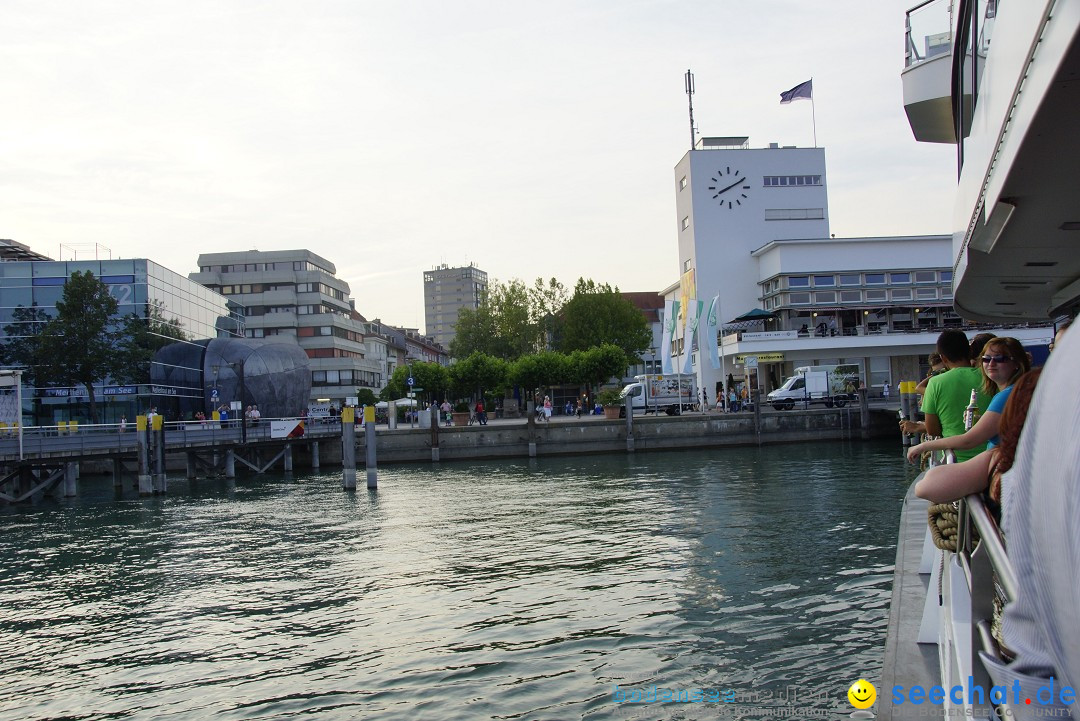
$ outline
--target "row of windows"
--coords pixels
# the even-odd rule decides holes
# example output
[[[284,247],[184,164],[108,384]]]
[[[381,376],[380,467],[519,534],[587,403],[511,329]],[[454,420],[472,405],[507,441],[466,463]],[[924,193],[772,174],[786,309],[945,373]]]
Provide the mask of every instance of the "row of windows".
[[[779,308],[788,305],[831,304],[842,303],[871,303],[893,301],[931,301],[940,299],[950,300],[953,294],[947,289],[929,288],[917,288],[915,289],[871,290],[817,291],[813,293],[807,292],[791,292],[765,299],[765,305],[767,309]]]
[[[247,294],[277,291],[294,291],[299,293],[310,292],[317,292],[341,300],[346,300],[346,295],[343,291],[321,283],[288,283],[256,284],[244,284],[224,285],[215,289],[223,295]]]
[[[249,338],[260,338],[281,335],[285,335],[296,336],[296,328],[252,328],[246,330],[245,335]]]
[[[334,348],[306,348],[305,351],[309,358],[349,358],[362,359],[365,357],[363,353]]]
[[[374,388],[381,387],[382,374],[370,371],[350,370],[312,371],[312,386],[327,386],[354,385]]]
[[[791,176],[764,176],[764,186],[769,187],[798,186],[819,186],[823,183],[820,175],[796,175]]]
[[[284,270],[301,271],[320,271],[332,275],[331,271],[320,267],[308,261],[284,261],[286,262],[255,263],[224,265],[200,266],[200,272],[228,273],[278,271]]]
[[[825,274],[787,277],[786,288],[797,288],[876,285],[905,285],[943,282],[947,283],[952,281],[952,270],[939,271],[927,270],[920,271],[851,273],[847,274]],[[775,279],[763,284],[765,293],[775,292],[781,288],[781,279]]]
[[[330,326],[311,327],[301,327],[297,329],[296,334],[300,337],[328,337],[332,336],[359,343],[364,342],[364,336],[360,333],[342,328]]]

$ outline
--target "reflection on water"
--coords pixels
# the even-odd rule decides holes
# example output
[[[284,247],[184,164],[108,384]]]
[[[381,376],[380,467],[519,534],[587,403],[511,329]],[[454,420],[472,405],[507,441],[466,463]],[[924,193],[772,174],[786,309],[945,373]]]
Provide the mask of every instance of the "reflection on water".
[[[879,679],[900,502],[911,477],[895,444],[823,444],[511,462],[382,468],[378,492],[343,493],[338,474],[196,482],[171,479],[168,498],[115,497],[108,480],[83,480],[80,499],[0,512],[0,647],[4,661],[0,718],[328,718],[431,719],[711,718],[726,711],[747,718],[785,718],[796,707],[835,708],[847,714],[846,689],[856,678]],[[699,692],[704,703],[654,703],[655,688]]]

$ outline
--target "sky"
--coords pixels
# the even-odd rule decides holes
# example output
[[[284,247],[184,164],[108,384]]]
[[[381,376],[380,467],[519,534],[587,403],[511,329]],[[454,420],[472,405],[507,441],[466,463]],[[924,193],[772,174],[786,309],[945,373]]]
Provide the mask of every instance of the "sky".
[[[684,72],[695,73],[694,117],[701,136],[749,135],[751,147],[815,144],[826,147],[831,231],[836,237],[949,233],[955,177],[955,147],[914,142],[901,103],[905,11],[915,0],[598,0],[592,1],[352,0],[182,0],[0,0],[5,36],[0,53],[0,238],[14,239],[58,260],[147,257],[183,275],[197,270],[199,253],[306,248],[332,261],[363,315],[400,326],[423,328],[423,270],[474,263],[494,280],[556,278],[569,286],[583,276],[630,291],[661,290],[679,278],[674,167],[691,146]],[[813,77],[815,100],[779,105],[779,93]]]

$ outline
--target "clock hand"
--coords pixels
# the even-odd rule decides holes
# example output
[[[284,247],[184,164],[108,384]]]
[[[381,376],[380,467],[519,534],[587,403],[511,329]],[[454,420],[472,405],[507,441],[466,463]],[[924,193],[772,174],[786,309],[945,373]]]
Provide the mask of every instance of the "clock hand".
[[[736,181],[724,188],[718,191],[714,197],[718,196],[724,193],[728,190],[743,182],[743,179],[737,179]]]

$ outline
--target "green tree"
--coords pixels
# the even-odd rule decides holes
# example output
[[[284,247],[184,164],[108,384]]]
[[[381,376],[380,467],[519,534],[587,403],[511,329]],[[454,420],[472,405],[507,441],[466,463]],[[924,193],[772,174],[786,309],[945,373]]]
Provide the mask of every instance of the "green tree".
[[[43,350],[40,342],[41,334],[49,319],[48,314],[34,302],[31,307],[19,306],[12,310],[13,322],[3,327],[4,341],[0,348],[0,361],[6,366],[21,366],[23,371],[23,382],[31,386],[37,385],[40,367],[44,364]]]
[[[358,402],[361,406],[366,405],[374,405],[377,403],[377,399],[373,391],[369,388],[357,388],[357,396]]]
[[[512,384],[521,386],[531,392],[543,387],[561,383],[567,380],[571,371],[568,356],[551,350],[540,353],[521,356],[510,367],[509,379]]]
[[[570,300],[563,306],[558,349],[567,353],[577,350],[584,350],[605,344],[611,344],[620,348],[626,356],[624,366],[640,361],[640,356],[650,345],[651,335],[644,315],[616,289],[607,284],[600,285],[591,280],[579,279]]]
[[[411,365],[411,372],[415,382],[414,386],[423,389],[420,393],[421,397],[436,398],[441,398],[449,387],[449,375],[446,368],[436,363],[422,362],[416,362]],[[392,375],[383,395],[383,400],[393,400],[405,397],[408,390],[407,379],[410,373],[410,366],[398,366]]]
[[[614,344],[605,344],[583,351],[574,351],[570,356],[572,381],[593,386],[597,386],[607,381],[612,377],[622,377],[626,370],[627,365],[626,356],[623,350]]]
[[[116,366],[121,334],[113,317],[118,310],[118,302],[112,296],[107,285],[88,271],[83,272],[75,271],[65,284],[62,299],[56,303],[57,314],[43,328],[40,337],[43,364],[39,380],[63,386],[83,386],[86,390],[92,422],[99,422],[93,383],[105,379]]]
[[[456,396],[463,397],[472,395],[481,397],[485,391],[504,389],[510,368],[506,361],[489,355],[477,352],[449,367],[451,387]]]
[[[476,310],[462,309],[459,313],[455,329],[455,336],[450,345],[451,356],[462,360],[476,351],[507,360],[512,360],[541,348],[536,324],[533,319],[535,314],[531,308],[531,291],[521,280],[515,279],[505,283],[493,282]]]
[[[560,322],[559,315],[570,296],[565,286],[553,277],[546,282],[541,278],[537,278],[530,292],[530,312],[531,322],[536,332],[536,342],[535,349],[539,351],[550,350],[554,348]]]

